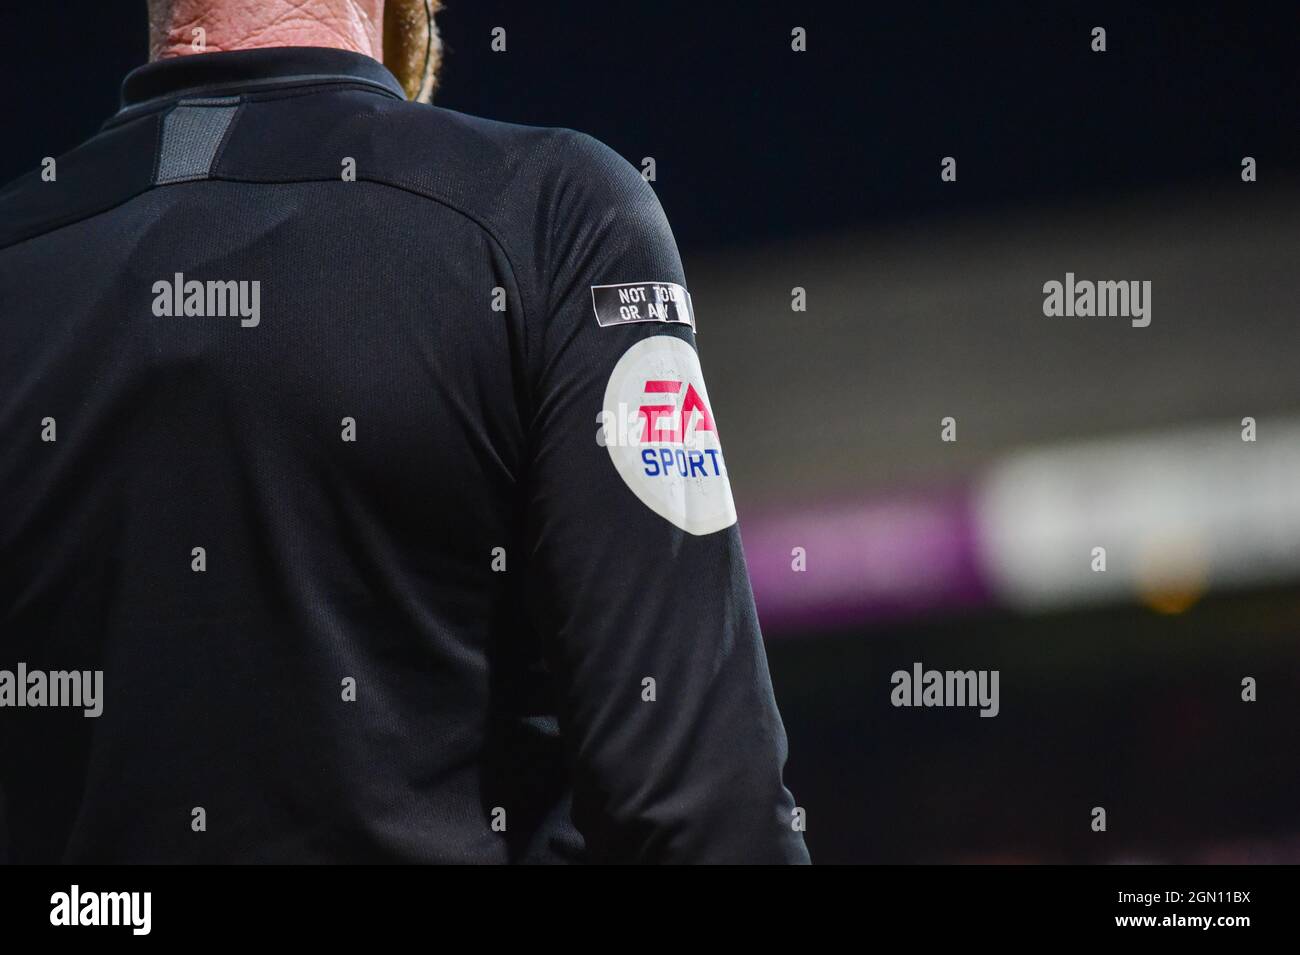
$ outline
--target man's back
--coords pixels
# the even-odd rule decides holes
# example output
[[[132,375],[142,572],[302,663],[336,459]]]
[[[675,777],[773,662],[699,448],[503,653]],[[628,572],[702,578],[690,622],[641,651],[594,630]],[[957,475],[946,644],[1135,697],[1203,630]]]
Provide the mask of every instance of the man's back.
[[[150,65],[127,80],[125,107],[94,140],[59,161],[53,182],[34,174],[0,194],[0,429],[9,452],[0,459],[0,666],[36,673],[103,671],[102,714],[35,703],[4,712],[2,787],[15,861],[323,860],[796,859],[805,855],[779,775],[785,754],[734,524],[710,518],[731,505],[719,452],[682,468],[675,520],[618,468],[597,429],[617,361],[645,341],[658,378],[693,384],[693,331],[684,306],[607,328],[595,286],[685,282],[654,194],[627,163],[579,133],[506,126],[402,101],[400,88],[374,60],[337,50],[286,48],[190,57]],[[673,451],[654,466],[668,480]]]

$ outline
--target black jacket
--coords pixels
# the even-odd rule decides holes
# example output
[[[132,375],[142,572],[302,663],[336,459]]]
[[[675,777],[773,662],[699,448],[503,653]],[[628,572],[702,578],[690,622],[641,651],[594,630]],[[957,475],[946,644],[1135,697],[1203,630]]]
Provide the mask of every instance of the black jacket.
[[[40,705],[0,707],[0,765],[11,857],[17,861],[807,861],[782,773],[787,748],[766,665],[713,415],[695,357],[694,317],[673,238],[650,185],[614,152],[581,133],[506,125],[403,101],[398,83],[374,60],[338,50],[289,48],[181,57],[139,68],[125,80],[122,110],[89,142],[5,189],[0,204],[0,669],[103,671],[103,714]]]

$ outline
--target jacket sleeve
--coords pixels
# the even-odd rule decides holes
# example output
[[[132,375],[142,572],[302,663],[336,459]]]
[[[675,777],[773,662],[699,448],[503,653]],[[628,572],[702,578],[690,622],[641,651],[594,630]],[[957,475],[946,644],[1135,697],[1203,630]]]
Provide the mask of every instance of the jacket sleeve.
[[[787,739],[776,707],[717,430],[726,421],[711,407],[697,356],[692,308],[675,242],[653,190],[632,166],[592,138],[570,133],[565,164],[543,201],[550,224],[541,266],[550,290],[529,360],[533,389],[528,516],[531,615],[538,621],[561,694],[561,730],[574,775],[574,817],[593,861],[641,862],[796,863],[809,861],[791,795],[782,781]]]

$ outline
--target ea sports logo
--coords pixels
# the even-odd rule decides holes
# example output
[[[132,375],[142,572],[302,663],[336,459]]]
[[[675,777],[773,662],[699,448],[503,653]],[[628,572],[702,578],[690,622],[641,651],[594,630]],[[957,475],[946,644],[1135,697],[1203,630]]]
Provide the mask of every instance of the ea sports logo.
[[[715,431],[713,420],[706,403],[692,383],[680,381],[659,379],[646,381],[643,392],[648,395],[682,395],[681,405],[657,404],[642,405],[639,410],[639,417],[644,423],[641,442],[685,443],[688,434],[700,430]],[[662,424],[664,417],[670,417],[672,423],[666,430]],[[701,417],[697,424],[692,417],[698,412]]]
[[[695,348],[676,336],[662,335],[643,339],[629,348],[616,365],[607,384],[601,417],[602,439],[620,476],[643,503],[673,524],[695,535],[712,533],[734,524],[736,516],[722,451]]]

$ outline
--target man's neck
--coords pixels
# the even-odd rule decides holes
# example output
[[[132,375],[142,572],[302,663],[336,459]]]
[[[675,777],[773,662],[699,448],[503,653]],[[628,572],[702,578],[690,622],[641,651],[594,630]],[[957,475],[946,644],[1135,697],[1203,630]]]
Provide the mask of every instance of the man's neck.
[[[152,60],[198,53],[290,46],[326,47],[354,51],[382,61],[382,3],[351,0],[176,0],[165,22],[150,23],[150,51]]]

